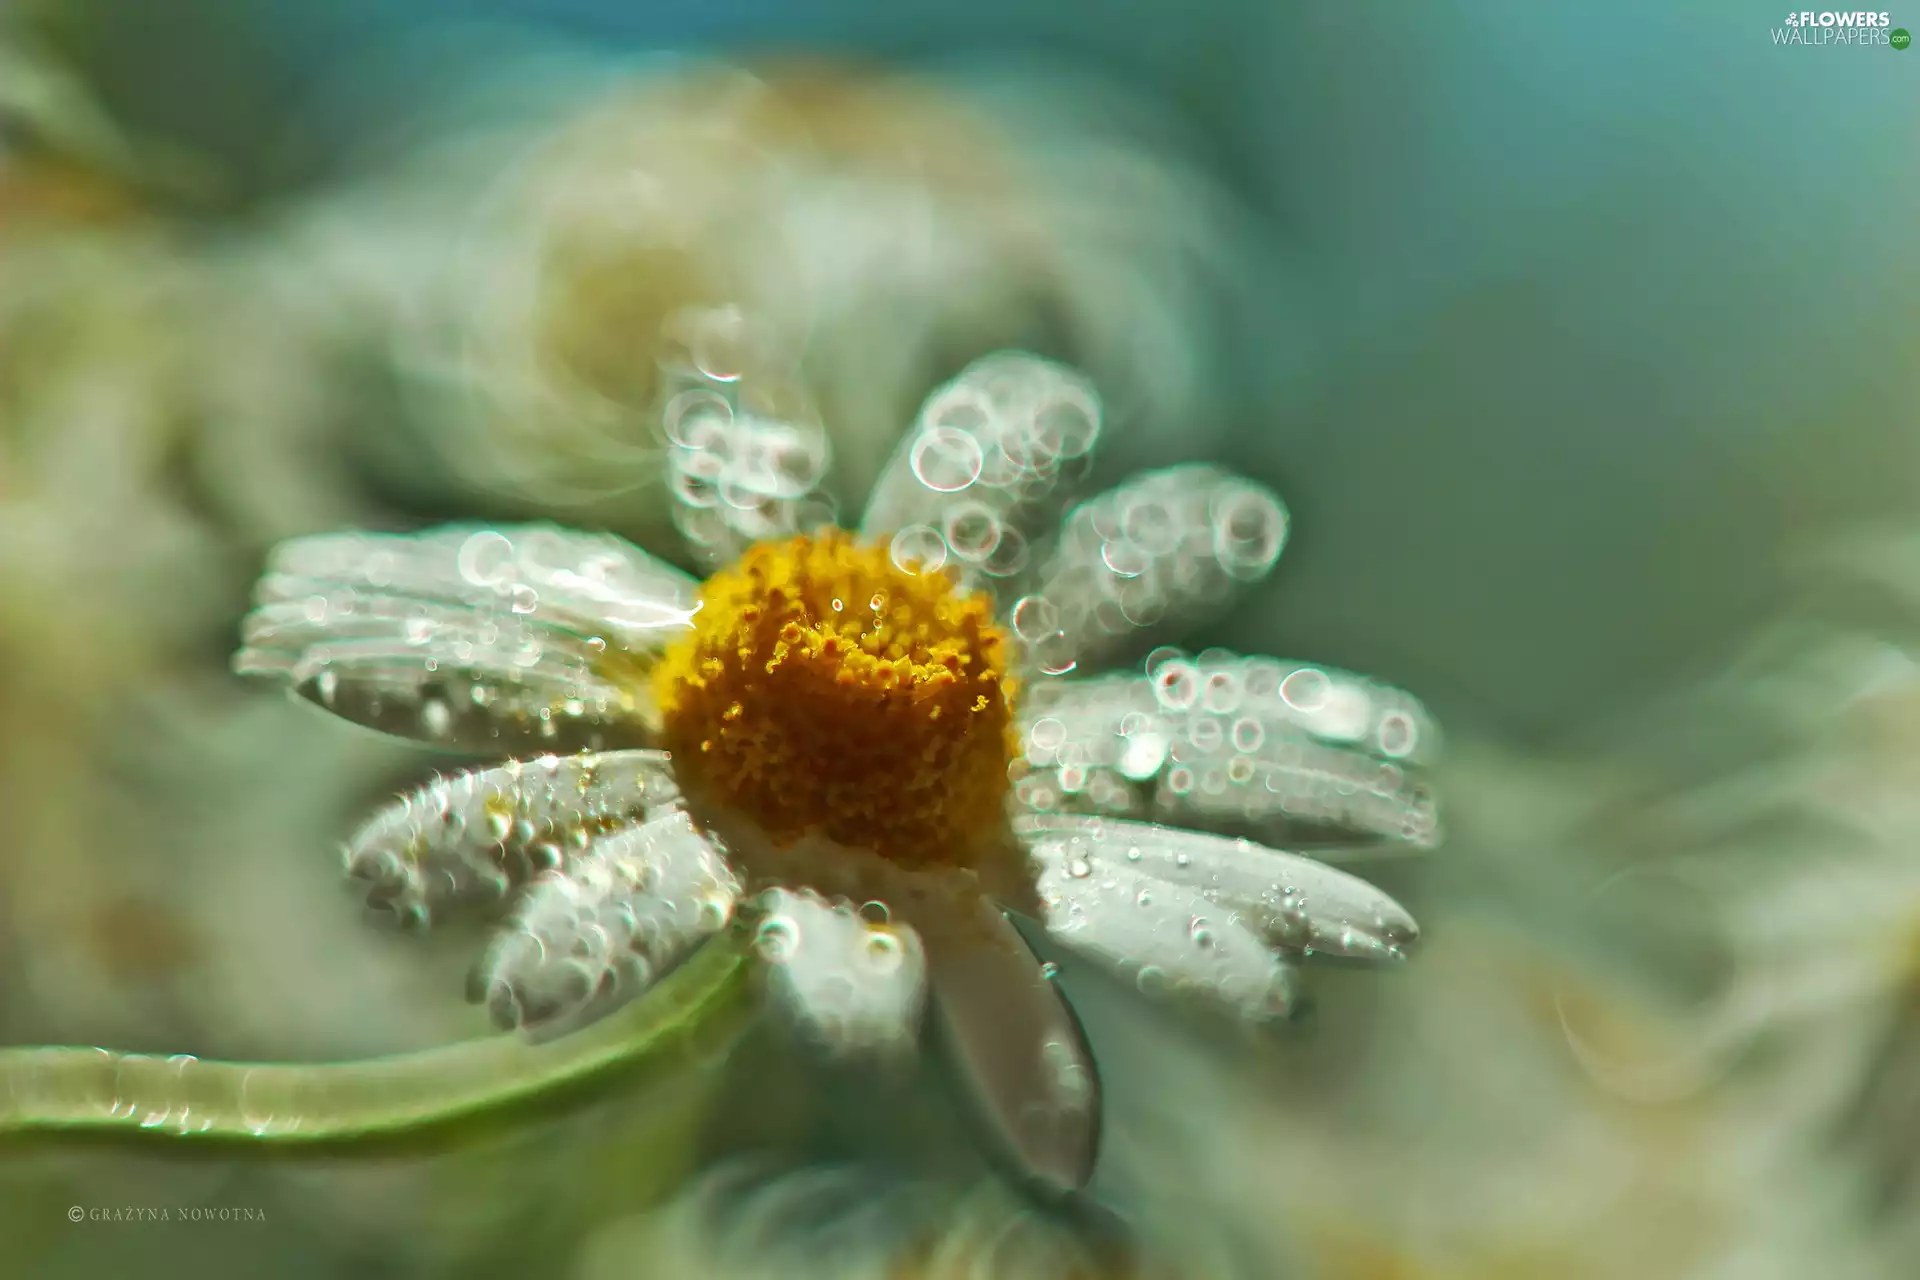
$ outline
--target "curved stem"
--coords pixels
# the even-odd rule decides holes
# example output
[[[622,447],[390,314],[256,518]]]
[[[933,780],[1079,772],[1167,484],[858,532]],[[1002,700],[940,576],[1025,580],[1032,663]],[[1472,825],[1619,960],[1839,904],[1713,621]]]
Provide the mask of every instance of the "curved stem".
[[[326,1064],[240,1063],[120,1053],[88,1047],[26,1047],[0,1050],[0,1136],[40,1131],[146,1135],[275,1146],[356,1141],[413,1134],[545,1097],[622,1066],[706,1056],[732,1038],[746,1011],[745,959],[738,948],[720,939],[700,949],[647,995],[597,1023],[542,1044],[517,1035],[498,1035],[412,1053]]]

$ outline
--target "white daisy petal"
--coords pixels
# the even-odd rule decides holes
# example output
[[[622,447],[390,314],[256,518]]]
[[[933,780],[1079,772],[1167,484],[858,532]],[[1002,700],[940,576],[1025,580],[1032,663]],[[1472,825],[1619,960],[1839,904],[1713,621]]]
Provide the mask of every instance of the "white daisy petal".
[[[988,587],[1032,569],[1032,538],[1041,533],[1088,465],[1102,426],[1101,404],[1090,383],[1069,368],[1023,353],[1004,352],[982,358],[932,394],[874,486],[861,526],[864,536],[892,539],[896,560],[904,566],[951,567],[973,586]]]
[[[1437,754],[1440,734],[1420,704],[1400,691],[1331,669],[1212,650],[1195,657],[1161,649],[1149,660],[1147,676],[1113,675],[1038,683],[1021,709],[1022,769],[1015,796],[1028,810],[1128,815],[1196,828],[1251,834],[1328,854],[1431,849],[1441,838],[1437,805],[1419,767]]]
[[[1077,1020],[1049,976],[1015,928],[990,903],[980,903],[978,933],[956,933],[929,941],[934,1015],[956,1083],[992,1141],[1023,1174],[1056,1191],[1079,1189],[1091,1178],[1100,1138],[1100,1086],[1093,1059]]]
[[[1271,946],[1361,960],[1402,960],[1420,932],[1411,915],[1392,898],[1366,881],[1313,859],[1269,849],[1249,841],[1136,822],[1069,816],[1033,816],[1015,820],[1015,830],[1027,843],[1039,871],[1043,898],[1055,909],[1049,926],[1071,934],[1077,927],[1125,954],[1123,939],[1139,936],[1143,945],[1179,952],[1203,929],[1217,940],[1221,922],[1252,932]],[[1129,908],[1173,907],[1172,916],[1188,913],[1185,925],[1156,937],[1153,909],[1131,914]]]
[[[470,995],[486,1002],[497,1024],[554,1033],[602,1016],[644,990],[700,941],[724,928],[731,919],[741,887],[718,845],[696,827],[684,810],[670,809],[638,824],[594,838],[582,856],[536,880],[475,968]]]
[[[418,927],[461,904],[496,901],[514,885],[576,859],[596,834],[639,821],[643,815],[678,802],[679,791],[664,752],[624,751],[599,755],[551,756],[443,777],[381,809],[358,830],[345,847],[348,874],[366,886],[369,904]]]
[[[900,1049],[910,1045],[918,1035],[925,990],[925,961],[920,939],[913,929],[865,919],[845,903],[831,904],[813,892],[773,889],[760,896],[761,915],[755,945],[765,963],[773,990],[807,1033],[837,1051]]]
[[[1294,970],[1233,912],[1197,890],[1106,863],[1065,862],[1041,872],[1039,886],[1049,932],[1056,940],[1132,976],[1146,993],[1197,991],[1255,1020],[1287,1016],[1294,1005]]]
[[[1238,588],[1268,574],[1289,536],[1289,516],[1278,498],[1263,486],[1205,464],[1188,464],[1146,473],[1077,507],[1064,521],[1057,544],[1039,573],[1037,587],[1014,604],[1011,621],[1031,652],[1031,662],[1042,674],[1057,675],[1113,653],[1146,632],[1165,633],[1192,627],[1229,603]]]
[[[831,460],[827,432],[788,362],[755,348],[743,317],[735,308],[679,313],[668,321],[673,357],[665,361],[671,391],[661,415],[671,516],[697,561],[710,570],[730,563],[754,542],[801,533],[835,521],[834,507],[818,488]]]
[[[487,527],[459,525],[412,535],[342,534],[296,539],[276,548],[256,591],[256,608],[243,623],[243,646],[233,661],[238,672],[281,680],[298,694],[348,719],[377,729],[454,748],[571,750],[640,742],[649,712],[644,684],[630,675],[691,622],[696,585],[690,577],[614,537],[573,533],[546,526]]]

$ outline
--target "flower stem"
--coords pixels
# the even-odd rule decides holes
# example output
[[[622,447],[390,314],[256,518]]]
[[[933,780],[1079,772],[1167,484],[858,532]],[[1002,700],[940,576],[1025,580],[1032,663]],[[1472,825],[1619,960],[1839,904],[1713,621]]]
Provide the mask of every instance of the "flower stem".
[[[543,1044],[504,1034],[401,1055],[325,1064],[243,1063],[120,1053],[92,1047],[25,1047],[0,1050],[0,1136],[39,1132],[140,1136],[271,1146],[356,1143],[421,1134],[456,1122],[491,1116],[623,1068],[704,1060],[729,1043],[746,1018],[745,961],[738,947],[717,939],[701,949],[647,995],[599,1021]]]

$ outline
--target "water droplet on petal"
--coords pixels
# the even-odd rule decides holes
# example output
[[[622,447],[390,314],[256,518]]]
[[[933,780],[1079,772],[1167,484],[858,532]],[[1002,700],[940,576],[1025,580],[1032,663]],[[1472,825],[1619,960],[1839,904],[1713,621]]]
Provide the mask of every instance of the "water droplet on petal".
[[[755,947],[764,960],[770,963],[783,963],[792,955],[799,942],[799,928],[797,922],[785,915],[771,915],[762,920],[756,932]]]
[[[939,531],[925,524],[908,526],[895,534],[890,545],[890,556],[896,566],[909,573],[935,573],[944,566],[948,550],[946,541]]]
[[[1067,675],[1077,667],[1076,651],[1072,639],[1063,631],[1057,630],[1031,644],[1031,654],[1034,665],[1045,675],[1054,676]]]
[[[921,434],[911,447],[909,462],[913,473],[928,489],[942,493],[957,492],[970,486],[980,477],[984,464],[984,457],[979,441],[966,432],[950,426],[937,426]]]
[[[1331,698],[1333,690],[1331,679],[1323,672],[1313,668],[1301,668],[1294,671],[1281,681],[1279,688],[1280,697],[1291,707],[1301,712],[1310,713],[1321,710]]]
[[[865,959],[876,972],[888,975],[898,970],[904,962],[904,950],[897,936],[889,932],[873,932],[868,937],[865,949]]]
[[[457,554],[457,566],[463,578],[476,585],[491,586],[502,580],[510,571],[514,547],[509,539],[496,531],[484,530],[475,533],[466,540]]]

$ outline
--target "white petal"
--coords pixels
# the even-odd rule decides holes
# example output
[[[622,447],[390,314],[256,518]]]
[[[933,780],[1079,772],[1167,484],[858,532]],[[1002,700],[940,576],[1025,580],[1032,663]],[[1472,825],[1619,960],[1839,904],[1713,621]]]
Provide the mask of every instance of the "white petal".
[[[786,536],[835,523],[834,507],[818,487],[831,461],[828,436],[799,379],[771,352],[756,350],[745,321],[735,308],[677,314],[669,328],[684,329],[682,359],[668,362],[673,392],[663,411],[661,426],[668,445],[665,461],[672,519],[698,562],[710,570],[730,563],[754,542]]]
[[[670,639],[690,625],[696,583],[686,575],[611,536],[572,533],[548,526],[483,527],[460,525],[410,535],[336,534],[294,540],[276,548],[256,591],[256,609],[246,618],[235,670],[276,679],[335,714],[381,730],[457,748],[570,750],[602,744],[634,743],[644,738],[648,691],[635,675]]]
[[[1023,938],[997,909],[982,901],[979,929],[970,935],[957,929],[931,940],[930,979],[936,1020],[956,1082],[995,1145],[1026,1175],[1058,1192],[1083,1187],[1092,1175],[1100,1134],[1100,1086],[1094,1063],[1077,1020]]]
[[[1028,771],[1015,795],[1028,809],[1129,814],[1177,825],[1254,834],[1295,845],[1329,846],[1326,854],[1426,850],[1440,842],[1437,806],[1420,768],[1438,753],[1439,732],[1418,702],[1398,690],[1332,669],[1211,650],[1196,658],[1164,649],[1150,659],[1148,676],[1121,675],[1039,682],[1021,708],[1023,762]]]
[[[380,810],[360,828],[345,847],[349,875],[367,886],[369,904],[391,912],[404,923],[423,925],[445,911],[464,903],[493,901],[535,874],[560,868],[585,849],[594,833],[639,821],[643,815],[677,802],[679,793],[665,753],[624,751],[599,755],[551,756],[443,777]]]
[[[1398,961],[1419,935],[1412,916],[1388,895],[1360,878],[1315,860],[1266,848],[1249,841],[1129,821],[1067,816],[1031,816],[1014,822],[1037,864],[1043,896],[1052,894],[1055,912],[1048,922],[1055,932],[1081,930],[1119,951],[1128,939],[1181,952],[1203,926],[1217,940],[1223,920],[1275,946],[1353,959]],[[1186,920],[1155,939],[1142,932],[1162,927],[1144,922],[1161,914],[1181,918]]]
[[[812,892],[773,889],[760,897],[763,914],[756,933],[756,948],[767,964],[771,987],[807,1033],[835,1050],[883,1050],[905,1048],[918,1037],[925,987],[925,961],[920,939],[913,929],[866,920],[845,904],[831,904]]]
[[[1104,865],[1084,876],[1072,864],[1042,871],[1038,879],[1049,933],[1062,943],[1132,976],[1146,993],[1194,991],[1221,1002],[1256,1020],[1287,1015],[1293,1006],[1293,969],[1234,913],[1195,890],[1123,868]]]
[[[741,887],[720,850],[681,810],[670,809],[641,823],[593,839],[582,857],[536,880],[475,969],[471,995],[486,1002],[497,1023],[555,1032],[601,1016],[635,996],[680,960],[694,945],[728,925]]]
[[[1189,464],[1145,473],[1071,511],[1033,591],[1014,604],[1012,620],[1040,673],[1058,675],[1123,647],[1145,631],[1168,632],[1190,628],[1229,603],[1239,587],[1267,575],[1288,539],[1289,517],[1279,499],[1263,486],[1207,465]]]
[[[1020,352],[1003,352],[980,359],[931,395],[874,486],[860,529],[865,536],[892,539],[897,560],[904,565],[949,566],[978,586],[1031,569],[1031,542],[1087,467],[1102,426],[1102,409],[1090,382],[1066,367]]]
[[[262,601],[305,600],[309,587],[353,589],[367,593],[509,611],[637,651],[659,647],[690,622],[696,583],[690,576],[612,535],[575,532],[548,525],[501,526],[451,525],[407,535],[347,533],[308,537],[281,544],[270,556],[260,591]]]

